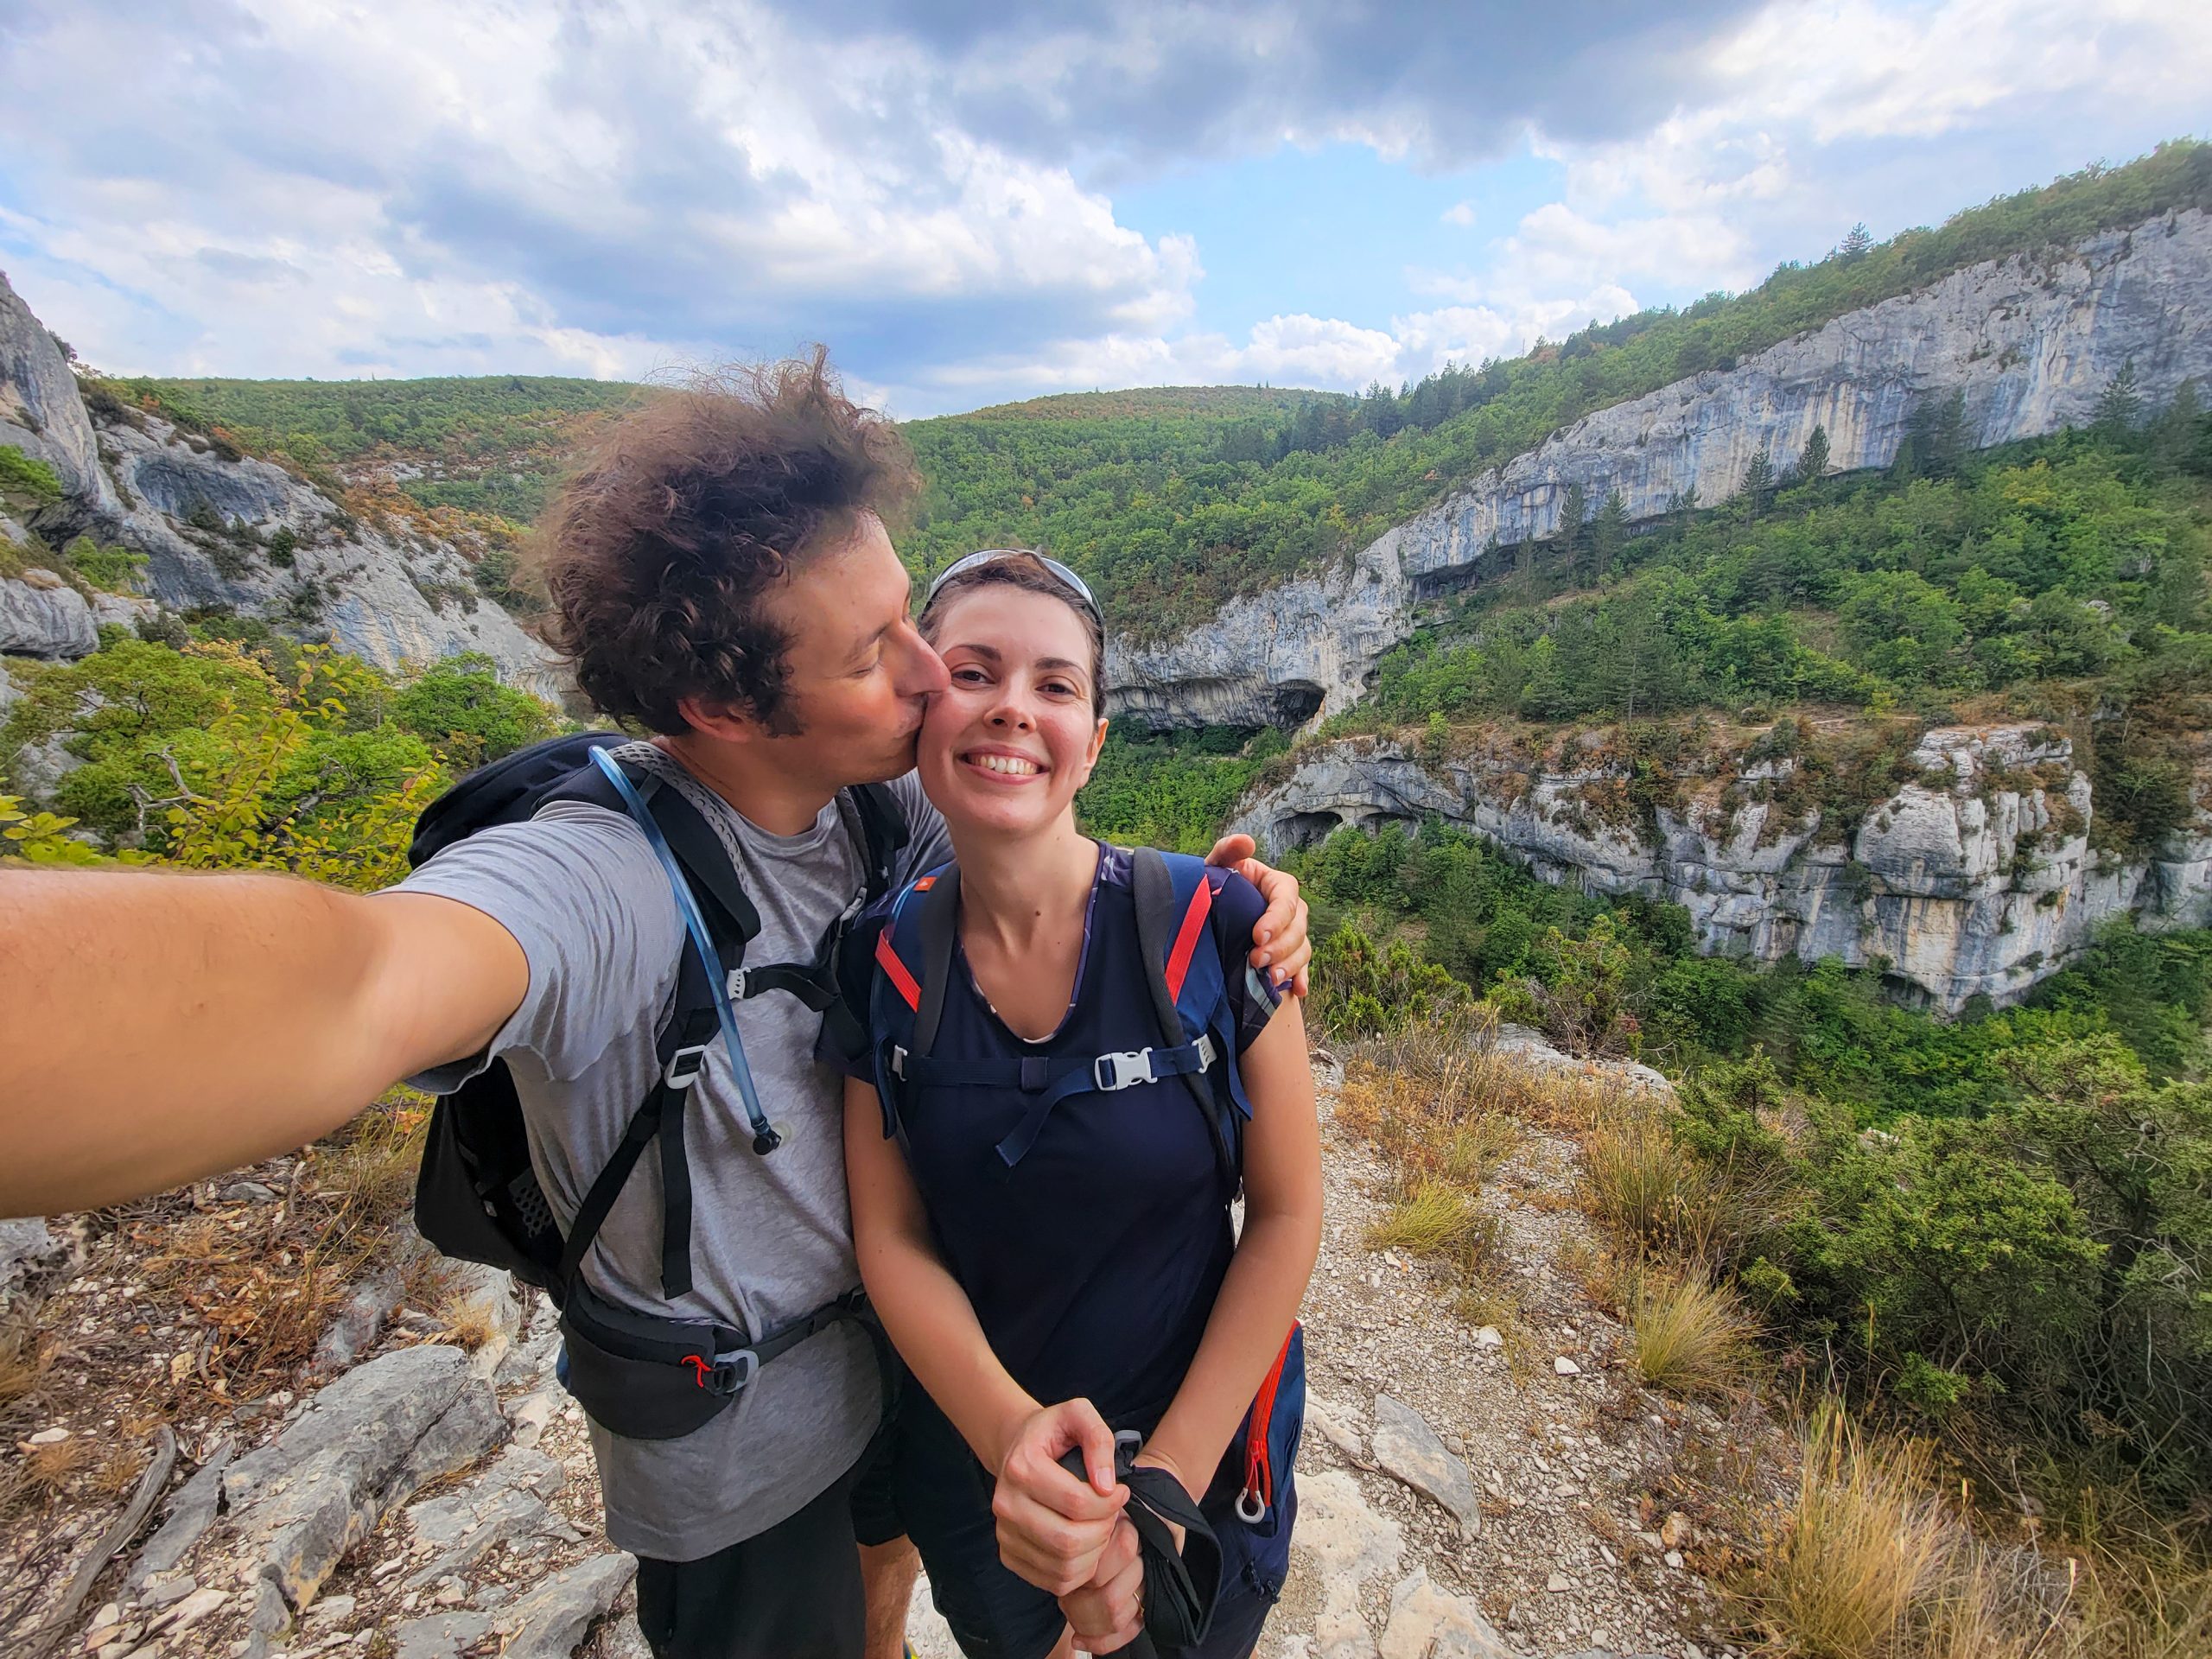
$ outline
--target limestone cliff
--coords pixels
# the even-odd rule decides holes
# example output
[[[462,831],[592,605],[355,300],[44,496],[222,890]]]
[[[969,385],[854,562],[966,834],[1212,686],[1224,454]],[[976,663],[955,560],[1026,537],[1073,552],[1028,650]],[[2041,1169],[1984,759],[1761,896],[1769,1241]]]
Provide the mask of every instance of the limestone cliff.
[[[0,540],[17,543],[12,563],[30,567],[29,576],[0,576],[0,652],[54,658],[79,658],[95,647],[94,623],[209,607],[261,619],[299,638],[327,640],[386,670],[468,651],[486,654],[511,682],[556,698],[563,683],[549,655],[507,613],[477,592],[465,551],[437,536],[358,521],[329,497],[276,465],[249,458],[228,458],[206,440],[136,410],[91,412],[54,340],[0,276],[0,442],[46,462],[63,485],[62,500],[35,508],[23,525],[0,524]],[[137,595],[87,598],[48,569],[59,563],[51,553],[80,534],[147,556]]]
[[[1980,994],[2001,1005],[2017,999],[2080,947],[2100,921],[2131,911],[2147,926],[2202,926],[2212,918],[2212,820],[2204,819],[2145,858],[2123,861],[2091,852],[2092,790],[2064,734],[2046,728],[2006,726],[1929,729],[1908,757],[1911,779],[1849,816],[1808,802],[1791,786],[1799,762],[1756,746],[1685,772],[1671,800],[1633,803],[1629,760],[1594,737],[1571,735],[1543,753],[1504,742],[1446,760],[1423,762],[1390,740],[1348,739],[1307,752],[1288,778],[1248,798],[1230,828],[1253,834],[1267,852],[1313,839],[1344,823],[1366,829],[1435,817],[1496,843],[1545,880],[1606,895],[1637,893],[1686,907],[1704,950],[1770,961],[1836,957],[1856,967],[1881,958],[1898,989],[1950,1013]]]
[[[2212,378],[2212,218],[2193,209],[2088,239],[2071,250],[1970,266],[1921,290],[1847,315],[1749,358],[1590,415],[1380,537],[1342,565],[1227,604],[1211,622],[1163,644],[1113,641],[1108,667],[1115,713],[1156,725],[1287,724],[1357,702],[1380,655],[1408,636],[1420,597],[1482,573],[1502,548],[1554,534],[1567,489],[1579,483],[1592,504],[1619,490],[1631,522],[1652,520],[1686,492],[1711,505],[1736,492],[1758,453],[1786,465],[1819,423],[1826,429],[1834,472],[1887,466],[1923,398],[1962,393],[1968,442],[1981,448],[2086,423],[2108,379],[2130,361],[2149,405],[2161,405],[2187,378]]]

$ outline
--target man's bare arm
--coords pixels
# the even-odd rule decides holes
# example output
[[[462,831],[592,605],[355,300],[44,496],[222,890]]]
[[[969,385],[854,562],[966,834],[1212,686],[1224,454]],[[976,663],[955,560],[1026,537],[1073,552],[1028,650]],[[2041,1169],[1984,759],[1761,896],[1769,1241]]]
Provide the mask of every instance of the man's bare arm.
[[[0,870],[0,1215],[41,1214],[124,1200],[296,1147],[341,1125],[400,1077],[475,1052],[519,1006],[530,982],[522,949],[499,924],[457,900],[408,893],[364,897],[278,875]]]

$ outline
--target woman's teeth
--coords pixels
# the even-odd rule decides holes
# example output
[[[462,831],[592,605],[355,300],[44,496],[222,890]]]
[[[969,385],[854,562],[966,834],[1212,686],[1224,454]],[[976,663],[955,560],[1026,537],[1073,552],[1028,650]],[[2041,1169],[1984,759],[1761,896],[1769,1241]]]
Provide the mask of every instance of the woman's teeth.
[[[1011,756],[984,754],[970,756],[970,762],[985,770],[1011,775],[1023,776],[1037,774],[1041,769],[1036,762]]]

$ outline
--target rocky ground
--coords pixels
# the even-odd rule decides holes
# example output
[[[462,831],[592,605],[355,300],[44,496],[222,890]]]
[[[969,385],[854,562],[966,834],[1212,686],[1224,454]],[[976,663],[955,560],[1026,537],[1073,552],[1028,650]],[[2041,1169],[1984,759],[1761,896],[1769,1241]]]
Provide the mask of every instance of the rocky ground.
[[[642,1656],[629,1594],[635,1563],[606,1545],[582,1418],[551,1375],[556,1338],[546,1306],[518,1299],[503,1280],[442,1274],[396,1236],[321,1327],[319,1351],[302,1365],[238,1369],[267,1350],[224,1346],[241,1274],[282,1273],[254,1247],[284,1236],[274,1212],[292,1202],[281,1162],[145,1215],[14,1236],[18,1320],[35,1310],[46,1376],[6,1410],[12,1514],[0,1535],[0,1615],[9,1653],[140,1659],[328,1655],[394,1659]],[[1472,1298],[1440,1270],[1366,1247],[1386,1175],[1372,1148],[1331,1131],[1326,1238],[1306,1313],[1311,1392],[1293,1574],[1261,1649],[1270,1659],[1504,1659],[1513,1655],[1731,1656],[1704,1573],[1726,1560],[1742,1503],[1788,1467],[1783,1437],[1746,1404],[1732,1415],[1647,1394],[1630,1381],[1622,1330],[1585,1289],[1592,1246],[1572,1200],[1573,1142],[1527,1135],[1485,1192],[1502,1224],[1490,1281]],[[955,1653],[923,1587],[910,1629],[923,1659]],[[293,1381],[238,1404],[238,1375]]]

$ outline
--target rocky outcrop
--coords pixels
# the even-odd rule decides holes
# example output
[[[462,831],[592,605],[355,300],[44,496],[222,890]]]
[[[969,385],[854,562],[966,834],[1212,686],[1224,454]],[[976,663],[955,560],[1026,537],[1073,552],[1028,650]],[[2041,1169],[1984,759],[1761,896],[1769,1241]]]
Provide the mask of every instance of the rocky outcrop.
[[[56,341],[0,274],[0,442],[22,451],[52,467],[69,496],[104,512],[117,507],[115,493],[99,465],[95,436],[73,373]]]
[[[298,639],[326,640],[387,671],[463,652],[484,653],[510,682],[556,700],[565,683],[548,652],[474,586],[472,563],[461,547],[402,523],[363,523],[324,493],[273,463],[234,456],[156,416],[130,409],[91,414],[54,340],[0,276],[0,440],[47,461],[64,485],[64,500],[34,512],[27,527],[56,549],[80,534],[146,555],[138,601],[115,595],[94,608],[66,588],[39,613],[7,582],[0,582],[0,652],[74,658],[95,648],[94,620],[132,621],[146,608],[213,608],[257,618]]]
[[[1555,534],[1567,490],[1580,484],[1592,505],[1619,490],[1631,522],[1653,520],[1688,492],[1710,505],[1736,492],[1758,454],[1789,465],[1817,423],[1826,429],[1835,472],[1888,466],[1923,400],[1961,393],[1968,442],[1985,447],[2086,423],[2109,378],[2131,361],[2147,404],[2162,405],[2185,378],[2212,377],[2212,217],[2191,210],[2088,239],[2070,251],[1976,264],[1916,292],[1849,314],[1741,361],[1589,415],[1379,538],[1344,564],[1226,604],[1211,622],[1166,643],[1113,640],[1107,666],[1114,713],[1154,725],[1281,725],[1357,701],[1381,654],[1408,635],[1417,600],[1487,572],[1505,547]]]
[[[1646,812],[1630,804],[1627,759],[1570,739],[1557,753],[1537,757],[1509,747],[1426,764],[1389,740],[1351,739],[1311,751],[1287,779],[1247,799],[1230,828],[1255,835],[1267,851],[1314,840],[1343,823],[1368,830],[1434,817],[1499,845],[1542,879],[1607,895],[1639,894],[1684,906],[1703,950],[1762,960],[1839,958],[1855,967],[1880,961],[1898,988],[1952,1013],[1979,994],[2000,1005],[2016,1000],[2082,946],[2100,921],[2131,911],[2149,926],[2197,926],[2212,918],[2212,823],[2171,839],[2150,859],[2117,861],[2091,854],[2092,790],[2063,734],[2037,727],[1930,729],[1910,758],[1918,775],[1844,825],[1815,805],[1794,804],[1795,759],[1740,757]]]
[[[86,655],[98,645],[94,613],[84,597],[48,570],[34,569],[19,578],[0,577],[0,654],[71,659]]]

